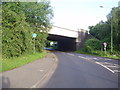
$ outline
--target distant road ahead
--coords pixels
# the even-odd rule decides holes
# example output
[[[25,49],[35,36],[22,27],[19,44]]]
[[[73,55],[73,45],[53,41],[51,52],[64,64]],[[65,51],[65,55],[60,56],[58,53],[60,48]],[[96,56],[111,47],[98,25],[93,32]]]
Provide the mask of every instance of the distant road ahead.
[[[115,60],[104,58],[93,56],[81,54],[72,53],[68,52],[69,53],[61,52],[54,52],[58,59],[58,66],[56,70],[48,82],[44,84],[42,88],[118,88],[118,77],[117,72],[119,72],[118,69],[118,62],[119,61]]]

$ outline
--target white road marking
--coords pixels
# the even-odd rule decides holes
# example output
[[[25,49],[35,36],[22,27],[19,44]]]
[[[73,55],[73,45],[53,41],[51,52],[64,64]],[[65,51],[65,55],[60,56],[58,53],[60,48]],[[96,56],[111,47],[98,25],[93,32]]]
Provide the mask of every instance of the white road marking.
[[[114,70],[114,72],[118,72],[116,73],[120,72],[119,70]]]
[[[98,62],[94,62],[102,66],[113,73],[115,73],[115,72],[106,66],[105,66],[102,64]]]
[[[40,82],[39,80],[38,82],[31,87],[32,88],[36,88],[37,86]]]
[[[92,59],[98,60],[98,58],[94,58]]]
[[[96,62],[93,60],[95,63],[100,65],[110,71],[110,72],[114,73],[117,72],[116,70],[115,71],[107,67],[109,65],[110,66],[111,65],[111,67],[113,66],[113,67],[117,67],[117,64],[112,64],[107,62]],[[82,58],[87,60],[91,60],[87,58],[82,56],[78,56],[79,58]],[[97,60],[97,58],[92,58]],[[106,65],[106,66],[105,66]],[[114,66],[113,65],[114,65]],[[119,71],[118,71],[119,72]]]
[[[109,67],[119,67],[119,65],[118,64],[114,64],[106,62],[101,62],[101,64],[103,64]]]
[[[37,81],[35,84],[28,88],[37,88],[37,86],[41,84],[41,83],[45,78],[49,78],[47,77],[53,74],[55,70],[52,69],[54,69],[58,66],[57,65],[55,62],[47,73],[45,73],[45,75],[40,79],[42,80]],[[58,61],[57,57],[56,60],[57,61]],[[53,70],[53,71],[52,72],[52,70]]]
[[[107,67],[119,68],[117,67],[119,66],[111,65],[107,65]]]
[[[87,59],[87,58],[81,56],[77,56],[80,58]]]
[[[74,56],[74,54],[68,53],[66,54],[73,56]]]
[[[106,64],[108,64],[112,65],[114,64],[107,62],[103,62]]]
[[[43,72],[45,70],[40,70],[38,71]]]

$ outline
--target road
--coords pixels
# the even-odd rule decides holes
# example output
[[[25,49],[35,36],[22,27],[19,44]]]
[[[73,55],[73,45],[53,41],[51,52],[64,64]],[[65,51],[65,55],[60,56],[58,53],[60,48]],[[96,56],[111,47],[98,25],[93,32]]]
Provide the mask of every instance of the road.
[[[70,52],[64,53],[66,52],[54,52],[58,59],[58,65],[55,72],[54,72],[52,76],[42,87],[43,88],[118,88],[118,60],[116,60],[105,58],[95,56],[80,54]]]

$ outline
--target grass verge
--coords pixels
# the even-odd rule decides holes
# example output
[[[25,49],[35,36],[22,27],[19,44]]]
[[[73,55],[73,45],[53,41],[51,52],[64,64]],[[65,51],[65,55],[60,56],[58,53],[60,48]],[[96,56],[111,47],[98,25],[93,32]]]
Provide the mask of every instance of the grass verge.
[[[116,54],[118,55],[114,54],[112,55],[108,52],[107,51],[106,55],[104,51],[96,51],[88,52],[84,50],[84,48],[81,49],[74,52],[82,54],[84,54],[97,56],[110,58],[115,59],[120,59],[120,55]],[[120,53],[120,52],[119,51],[119,53]]]
[[[41,52],[33,54],[26,54],[19,56],[21,57],[11,58],[6,58],[2,60],[2,71],[0,72],[8,71],[6,70],[11,70],[18,67],[22,66],[31,62],[44,57],[46,56],[46,51],[42,51],[44,52]]]

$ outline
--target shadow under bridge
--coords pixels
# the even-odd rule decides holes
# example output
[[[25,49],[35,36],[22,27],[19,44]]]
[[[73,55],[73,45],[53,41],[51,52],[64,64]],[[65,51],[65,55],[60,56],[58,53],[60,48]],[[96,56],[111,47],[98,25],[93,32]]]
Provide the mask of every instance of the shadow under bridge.
[[[57,50],[64,51],[75,51],[76,49],[76,38],[63,36],[51,34],[50,33],[47,39],[53,41],[57,41]]]

